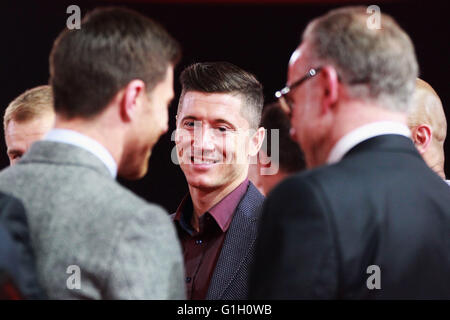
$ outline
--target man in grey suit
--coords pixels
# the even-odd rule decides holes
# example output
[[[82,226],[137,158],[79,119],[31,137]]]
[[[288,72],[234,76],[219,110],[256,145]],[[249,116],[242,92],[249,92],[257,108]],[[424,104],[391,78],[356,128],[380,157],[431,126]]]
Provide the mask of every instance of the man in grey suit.
[[[0,173],[0,189],[19,198],[27,210],[33,247],[36,255],[39,279],[50,299],[181,299],[185,297],[183,278],[184,270],[180,246],[168,214],[159,207],[146,202],[119,185],[114,179],[117,174],[125,178],[136,179],[145,175],[151,150],[161,134],[167,131],[168,106],[173,96],[173,69],[180,56],[178,43],[159,25],[138,13],[126,9],[108,8],[93,11],[84,18],[80,30],[64,30],[56,40],[50,56],[50,70],[56,116],[55,126],[42,141],[37,141],[16,165]]]

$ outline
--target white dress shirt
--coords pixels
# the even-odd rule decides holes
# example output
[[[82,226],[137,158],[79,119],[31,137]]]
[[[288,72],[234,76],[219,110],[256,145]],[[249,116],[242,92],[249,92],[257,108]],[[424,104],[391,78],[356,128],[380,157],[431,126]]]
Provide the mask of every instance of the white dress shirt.
[[[371,138],[382,135],[391,134],[395,134],[404,136],[410,138],[411,134],[409,128],[405,125],[399,122],[383,121],[375,122],[360,127],[344,135],[334,146],[328,155],[327,164],[332,164],[340,161],[348,151],[360,143]]]
[[[43,140],[65,143],[77,146],[86,150],[90,152],[100,159],[105,165],[115,180],[117,173],[117,165],[114,159],[108,150],[101,144],[95,140],[87,136],[75,131],[66,129],[51,129],[47,134]]]

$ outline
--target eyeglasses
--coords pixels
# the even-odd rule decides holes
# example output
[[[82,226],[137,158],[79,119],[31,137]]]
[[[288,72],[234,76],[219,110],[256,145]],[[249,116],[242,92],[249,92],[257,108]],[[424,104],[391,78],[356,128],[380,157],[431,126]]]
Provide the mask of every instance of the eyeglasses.
[[[290,114],[291,113],[293,108],[293,104],[291,100],[289,99],[288,94],[292,90],[300,85],[307,80],[315,76],[320,72],[322,68],[318,67],[319,68],[311,68],[306,75],[292,84],[285,87],[275,93],[275,97],[278,98],[280,105],[284,112],[288,114]]]

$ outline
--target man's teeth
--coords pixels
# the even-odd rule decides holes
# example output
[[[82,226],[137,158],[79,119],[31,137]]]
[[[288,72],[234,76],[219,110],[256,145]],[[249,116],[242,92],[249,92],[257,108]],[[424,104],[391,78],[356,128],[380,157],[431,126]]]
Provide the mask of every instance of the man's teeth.
[[[192,162],[196,164],[213,164],[217,162],[217,160],[207,159],[191,158]]]

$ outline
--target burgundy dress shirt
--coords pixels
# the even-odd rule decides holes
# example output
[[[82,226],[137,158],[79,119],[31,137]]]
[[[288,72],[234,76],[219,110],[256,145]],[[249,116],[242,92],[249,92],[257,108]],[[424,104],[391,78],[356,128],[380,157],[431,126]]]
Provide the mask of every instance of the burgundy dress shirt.
[[[234,213],[240,201],[246,192],[250,181],[246,180],[209,210],[199,218],[199,232],[195,231],[191,224],[191,220],[193,212],[193,206],[191,196],[187,194],[177,209],[174,219],[180,241],[182,246],[185,265],[186,277],[187,298],[196,300],[205,299],[208,290],[209,284],[222,248],[226,233],[232,220]]]

